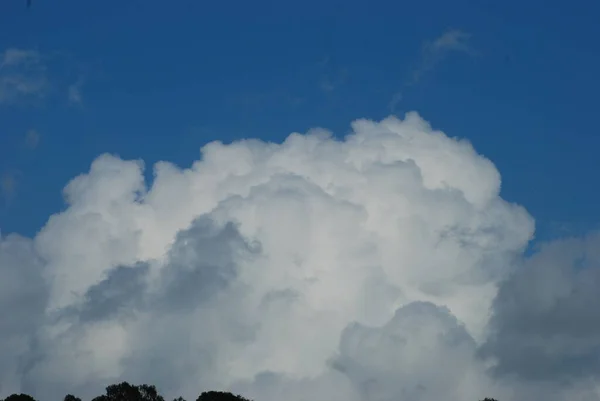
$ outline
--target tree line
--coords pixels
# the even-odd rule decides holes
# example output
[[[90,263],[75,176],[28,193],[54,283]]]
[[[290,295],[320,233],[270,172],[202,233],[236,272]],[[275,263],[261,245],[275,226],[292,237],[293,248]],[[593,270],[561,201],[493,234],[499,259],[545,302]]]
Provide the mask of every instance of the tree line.
[[[92,401],[166,401],[158,392],[154,385],[132,385],[127,382],[123,382],[118,384],[110,385],[105,389],[105,393],[92,399]],[[228,392],[216,391],[202,392],[195,401],[252,401],[240,396]],[[29,394],[20,394],[12,394],[2,401],[38,401]],[[65,396],[63,401],[81,401],[81,399],[71,394]],[[179,397],[172,401],[187,401],[183,398]]]
[[[127,382],[110,385],[105,389],[105,393],[92,399],[92,401],[166,401],[158,392],[155,386],[146,384],[138,385],[132,385]],[[240,395],[236,395],[229,392],[217,391],[210,391],[206,392],[202,392],[195,401],[252,401]],[[30,395],[21,393],[22,394],[13,394],[1,401],[38,401]],[[81,401],[81,399],[71,394],[65,396],[63,401]],[[479,401],[499,401],[493,398],[487,398]],[[183,398],[179,397],[172,401],[187,401]]]

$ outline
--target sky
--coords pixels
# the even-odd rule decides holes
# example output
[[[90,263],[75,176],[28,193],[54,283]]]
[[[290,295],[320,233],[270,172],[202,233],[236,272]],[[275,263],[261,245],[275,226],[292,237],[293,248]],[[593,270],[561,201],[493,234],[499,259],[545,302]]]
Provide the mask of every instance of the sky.
[[[594,313],[600,305],[600,192],[594,184],[600,165],[596,115],[600,90],[599,6],[588,1],[530,2],[421,1],[410,4],[389,1],[217,2],[143,0],[91,2],[68,0],[57,2],[10,0],[0,5],[0,398],[23,390],[43,401],[74,393],[88,398],[119,379],[156,384],[168,395],[194,397],[205,389],[232,389],[260,401],[318,398],[364,401],[497,398],[501,399],[600,400],[600,328]]]

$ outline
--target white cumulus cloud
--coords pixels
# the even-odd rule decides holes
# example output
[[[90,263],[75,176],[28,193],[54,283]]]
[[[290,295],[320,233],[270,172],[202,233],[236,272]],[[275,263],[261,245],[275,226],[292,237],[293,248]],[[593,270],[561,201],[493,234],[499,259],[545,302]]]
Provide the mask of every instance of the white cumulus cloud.
[[[534,233],[534,220],[523,208],[500,198],[500,175],[491,161],[478,154],[468,141],[449,137],[433,128],[416,113],[410,113],[402,120],[392,117],[379,122],[359,120],[352,123],[353,133],[339,140],[323,129],[291,134],[281,145],[252,139],[225,144],[216,141],[203,147],[198,161],[185,170],[167,162],[156,163],[151,187],[144,182],[143,162],[106,155],[96,158],[88,172],[75,178],[63,189],[68,208],[52,216],[33,240],[12,235],[0,239],[0,314],[0,340],[0,397],[23,390],[43,401],[74,393],[87,398],[101,393],[105,385],[121,380],[155,384],[169,396],[182,395],[192,399],[205,389],[231,389],[261,401],[319,399],[368,401],[449,399],[459,400],[560,394],[575,399],[597,399],[589,375],[572,381],[580,387],[533,386],[528,376],[508,378],[499,373],[512,368],[514,357],[499,359],[496,352],[506,346],[496,335],[507,329],[504,324],[524,312],[500,306],[509,285],[519,275],[525,248]],[[544,308],[542,319],[553,312]],[[551,280],[545,289],[555,291]],[[531,302],[522,295],[518,302]]]

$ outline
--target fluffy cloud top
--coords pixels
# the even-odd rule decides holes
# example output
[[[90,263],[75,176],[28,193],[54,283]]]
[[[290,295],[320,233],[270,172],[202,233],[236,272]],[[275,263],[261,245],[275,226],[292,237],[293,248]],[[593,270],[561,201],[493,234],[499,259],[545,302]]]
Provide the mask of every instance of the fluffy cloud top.
[[[280,399],[389,400],[474,400],[489,396],[506,399],[541,395],[586,400],[598,399],[595,390],[596,365],[590,363],[592,375],[573,374],[565,382],[540,385],[518,358],[534,363],[542,352],[551,352],[553,368],[540,374],[560,374],[573,355],[595,350],[599,331],[594,325],[568,330],[552,319],[562,316],[575,326],[589,318],[584,302],[598,303],[591,280],[572,278],[591,273],[575,272],[572,259],[551,258],[560,273],[547,273],[543,268],[521,269],[523,251],[534,233],[534,221],[523,208],[500,199],[500,175],[491,162],[475,152],[469,143],[434,130],[414,112],[403,120],[355,121],[352,134],[341,140],[318,128],[304,135],[293,133],[282,144],[245,140],[226,145],[215,141],[201,148],[201,159],[185,170],[163,161],[154,167],[155,177],[150,189],[143,180],[143,163],[103,154],[93,162],[89,172],[73,179],[63,191],[69,207],[52,217],[33,240],[12,235],[0,239],[0,396],[25,390],[43,401],[62,397],[69,392],[88,398],[116,380],[153,383],[168,395],[195,396],[204,389],[232,389],[264,401]],[[553,330],[558,339],[528,347],[537,334]],[[526,292],[526,282],[546,292],[542,295]],[[582,291],[561,293],[565,281]],[[569,341],[578,343],[579,353],[569,349]],[[565,306],[548,304],[560,296]],[[517,338],[515,350],[507,339]]]

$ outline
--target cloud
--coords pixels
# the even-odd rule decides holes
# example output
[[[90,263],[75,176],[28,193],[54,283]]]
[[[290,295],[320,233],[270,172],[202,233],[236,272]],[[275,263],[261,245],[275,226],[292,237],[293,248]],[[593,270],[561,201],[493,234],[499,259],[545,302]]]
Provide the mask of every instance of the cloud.
[[[317,63],[320,75],[319,83],[319,87],[322,92],[329,95],[338,89],[348,81],[349,73],[347,68],[338,68],[331,57],[327,56]]]
[[[3,68],[11,66],[20,66],[26,64],[37,64],[40,60],[40,55],[37,51],[33,50],[27,50],[12,48],[8,48],[10,49],[6,49],[2,56],[2,60],[0,64]]]
[[[433,128],[415,112],[401,120],[393,117],[381,121],[357,120],[346,138],[335,138],[323,128],[292,135],[279,144],[252,139],[226,144],[214,141],[201,149],[202,158],[185,170],[167,162],[156,163],[151,186],[144,181],[144,162],[103,155],[94,160],[89,171],[74,178],[63,190],[67,208],[51,217],[35,238],[3,237],[0,247],[0,307],[0,335],[4,358],[0,359],[0,397],[23,390],[43,399],[62,397],[69,392],[87,398],[99,394],[105,385],[121,380],[154,383],[168,396],[182,395],[190,399],[206,389],[230,389],[260,400],[324,398],[357,401],[449,399],[455,401],[493,396],[499,399],[600,400],[593,385],[598,375],[594,361],[576,361],[586,374],[567,374],[575,356],[595,349],[598,330],[589,320],[596,301],[594,269],[582,269],[576,256],[563,256],[562,248],[530,260],[522,255],[534,232],[534,221],[524,208],[500,198],[500,175],[491,161],[478,154],[468,141],[452,138]],[[540,381],[526,362],[521,367],[517,353],[551,363]],[[548,331],[557,336],[532,348],[526,345]],[[570,253],[595,255],[594,240]],[[561,268],[545,269],[539,261],[546,259]],[[514,350],[506,339],[516,337]]]
[[[81,104],[83,101],[82,93],[83,79],[82,81],[81,79],[76,82],[68,86],[68,99],[70,103],[75,104]]]
[[[21,179],[23,174],[21,170],[14,168],[8,168],[0,171],[0,198],[4,198],[7,202],[13,199],[17,194],[17,189],[19,184],[19,180]],[[30,151],[34,150],[38,146],[40,139],[40,135],[35,129],[30,129],[25,133],[23,140],[22,145]]]
[[[453,29],[444,32],[440,36],[433,40],[425,42],[422,47],[420,56],[416,64],[416,67],[411,70],[409,76],[405,81],[403,85],[403,89],[418,84],[426,73],[430,72],[452,52],[460,52],[470,54],[474,53],[469,45],[468,41],[471,35],[460,30]],[[402,100],[404,91],[397,90],[392,96],[388,104],[389,113],[395,113],[399,104]]]
[[[37,50],[9,48],[0,53],[0,106],[28,103],[44,97],[50,88],[46,73],[47,67],[41,54]],[[15,196],[18,182],[18,177],[22,173],[11,165],[11,169],[0,171],[0,196],[6,200],[11,199]],[[24,145],[30,149],[36,148],[40,138],[38,131],[30,130],[25,134]]]
[[[481,371],[472,371],[479,366],[474,362],[476,343],[466,330],[447,309],[428,302],[413,302],[398,309],[390,321],[381,327],[368,327],[358,324],[349,325],[341,334],[339,355],[334,361],[334,367],[349,377],[356,385],[362,400],[427,400],[436,399],[477,400],[479,396],[484,396],[486,380]],[[481,376],[476,383],[468,382],[472,374]]]
[[[81,104],[83,100],[82,89],[85,82],[83,74],[74,82],[68,86],[60,80],[60,75],[71,74],[66,70],[71,70],[75,62],[69,55],[59,52],[42,53],[37,50],[30,49],[6,48],[0,55],[0,105],[21,104],[29,104],[40,99],[48,99],[57,92],[67,95],[68,102],[72,104]]]
[[[49,88],[49,84],[46,75],[46,67],[40,53],[34,50],[29,50],[10,48],[0,54],[0,104],[6,104],[17,103],[43,97]]]
[[[494,370],[498,376],[516,375],[534,380],[571,381],[575,379],[600,376],[600,324],[595,316],[600,305],[600,234],[594,233],[586,237],[557,240],[544,245],[519,269],[502,284],[494,305],[494,313],[491,323],[492,332],[483,350],[497,358],[498,363]]]
[[[38,131],[34,129],[29,129],[31,130],[28,130],[25,136],[25,146],[30,149],[36,149],[39,144],[41,136],[40,135]]]
[[[16,195],[18,179],[21,174],[19,170],[7,170],[2,172],[0,176],[0,193],[7,202]]]
[[[391,113],[395,113],[398,105],[402,100],[402,96],[403,97],[401,92],[397,92],[395,93],[394,93],[389,103],[389,112]]]
[[[435,40],[426,42],[422,47],[421,58],[418,66],[412,73],[410,84],[414,84],[418,83],[424,74],[434,69],[449,53],[456,52],[470,53],[471,49],[468,44],[469,34],[462,31],[453,29],[445,32]]]
[[[2,356],[0,364],[0,392],[3,397],[9,394],[11,389],[20,387],[27,370],[37,355],[37,350],[34,335],[44,323],[48,291],[47,283],[42,275],[43,271],[43,262],[36,256],[33,240],[14,235],[0,236],[0,355]]]

